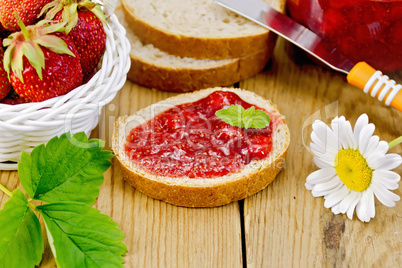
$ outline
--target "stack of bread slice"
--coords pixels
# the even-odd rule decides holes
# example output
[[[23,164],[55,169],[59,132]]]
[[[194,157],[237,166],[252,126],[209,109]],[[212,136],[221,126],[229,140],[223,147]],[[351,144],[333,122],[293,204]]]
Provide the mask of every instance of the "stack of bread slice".
[[[212,0],[121,0],[121,4],[116,9],[115,13],[127,31],[127,36],[131,43],[132,47],[130,54],[132,66],[128,74],[128,79],[144,86],[168,91],[185,92],[216,86],[227,86],[254,75],[262,70],[272,55],[276,40],[276,35],[262,27],[218,5]],[[284,11],[284,0],[264,0],[280,11]]]

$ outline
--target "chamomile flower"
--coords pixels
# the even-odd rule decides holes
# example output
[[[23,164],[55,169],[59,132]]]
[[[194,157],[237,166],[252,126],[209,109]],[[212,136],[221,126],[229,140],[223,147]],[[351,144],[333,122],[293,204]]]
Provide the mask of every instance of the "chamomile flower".
[[[334,214],[345,213],[352,220],[355,209],[358,218],[363,222],[367,222],[375,216],[374,194],[383,205],[390,207],[395,206],[395,202],[400,200],[399,196],[389,190],[396,190],[401,176],[391,170],[399,166],[402,162],[402,157],[398,154],[387,154],[389,147],[388,142],[380,141],[378,136],[374,135],[375,126],[368,122],[368,116],[364,114],[358,118],[353,131],[351,124],[343,116],[334,118],[331,123],[331,128],[319,120],[313,123],[313,131],[311,135],[312,142],[310,148],[314,155],[314,162],[320,169],[312,173],[307,177],[305,187],[312,192],[313,197],[323,196],[325,200],[324,206],[331,209]]]

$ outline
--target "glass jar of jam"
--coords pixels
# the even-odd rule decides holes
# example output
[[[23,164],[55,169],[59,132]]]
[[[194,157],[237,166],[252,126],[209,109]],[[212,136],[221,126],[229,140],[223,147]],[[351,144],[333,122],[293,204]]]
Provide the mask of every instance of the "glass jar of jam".
[[[322,37],[325,41],[330,43],[348,57],[354,62],[365,61],[375,68],[384,72],[391,72],[402,69],[402,0],[287,0],[287,9],[291,17],[311,30]]]

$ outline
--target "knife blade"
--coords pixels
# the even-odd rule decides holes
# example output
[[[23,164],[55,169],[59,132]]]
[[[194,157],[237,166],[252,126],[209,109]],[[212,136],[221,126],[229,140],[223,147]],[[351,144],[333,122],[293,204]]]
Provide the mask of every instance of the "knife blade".
[[[347,79],[349,83],[361,89],[372,96],[377,98],[381,101],[384,101],[386,105],[390,105],[400,111],[402,111],[402,86],[398,84],[393,80],[390,80],[388,76],[384,75],[379,71],[377,71],[365,62],[354,63],[334,47],[312,31],[283,14],[277,11],[262,0],[213,0],[218,4],[240,15],[249,19],[279,35],[302,49],[328,66],[337,71],[347,74]]]

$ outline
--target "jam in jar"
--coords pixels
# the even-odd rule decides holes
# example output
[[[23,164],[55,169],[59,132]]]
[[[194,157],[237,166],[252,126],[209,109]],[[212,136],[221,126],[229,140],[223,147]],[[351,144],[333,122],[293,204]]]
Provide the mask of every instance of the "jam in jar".
[[[402,0],[287,0],[287,9],[289,14],[293,19],[307,27],[320,36],[327,42],[329,42],[355,63],[361,61],[365,61],[375,68],[384,72],[390,72],[402,69]]]

